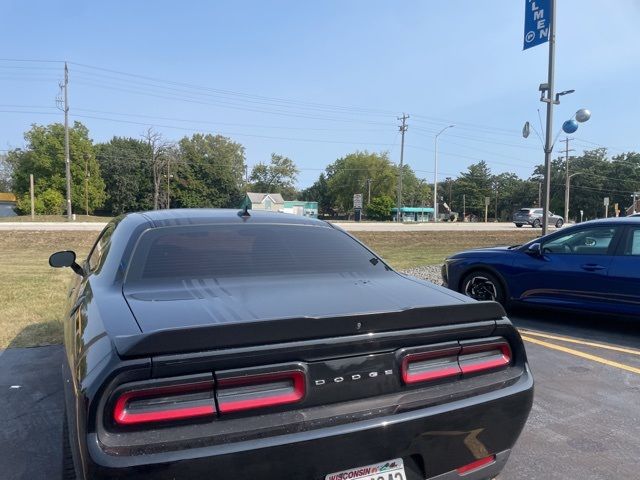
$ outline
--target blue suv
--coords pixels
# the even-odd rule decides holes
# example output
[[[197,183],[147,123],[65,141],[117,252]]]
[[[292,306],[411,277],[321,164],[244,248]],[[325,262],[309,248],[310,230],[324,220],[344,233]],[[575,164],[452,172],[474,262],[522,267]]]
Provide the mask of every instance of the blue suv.
[[[466,251],[452,255],[446,259],[442,269],[444,285],[478,300],[495,300],[506,306],[519,304],[528,305],[540,305],[595,312],[629,315],[640,315],[640,217],[624,217],[592,221],[579,224],[531,241],[521,246],[485,248]]]

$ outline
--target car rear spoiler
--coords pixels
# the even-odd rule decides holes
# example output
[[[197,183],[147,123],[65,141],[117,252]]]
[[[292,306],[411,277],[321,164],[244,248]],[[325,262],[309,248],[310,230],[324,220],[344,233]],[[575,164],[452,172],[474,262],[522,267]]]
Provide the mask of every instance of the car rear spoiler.
[[[284,342],[296,341],[370,333],[460,324],[490,320],[498,320],[506,315],[502,306],[495,302],[471,302],[456,305],[408,308],[404,310],[331,317],[302,317],[256,321],[244,323],[207,325],[202,326],[165,329],[133,335],[115,336],[113,340],[120,356],[125,357],[135,357],[263,345]]]

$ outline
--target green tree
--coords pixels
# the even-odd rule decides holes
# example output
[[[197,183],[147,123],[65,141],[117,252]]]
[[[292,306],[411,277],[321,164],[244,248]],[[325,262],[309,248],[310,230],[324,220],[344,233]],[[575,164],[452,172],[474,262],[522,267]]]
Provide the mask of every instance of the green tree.
[[[29,191],[29,175],[33,173],[35,180],[35,195],[38,196],[46,190],[51,189],[66,197],[66,186],[64,144],[64,128],[62,124],[55,123],[47,126],[34,125],[24,136],[27,144],[26,148],[12,150],[7,156],[13,170],[12,179],[15,192],[20,195]],[[79,122],[75,122],[69,131],[72,211],[85,213],[85,177],[87,189],[88,205],[90,213],[104,204],[105,198],[105,185],[100,173],[100,168],[95,156],[92,142],[87,128]],[[88,177],[84,174],[88,171]]]
[[[149,145],[144,141],[132,138],[119,137],[115,136],[108,142],[95,145],[97,159],[100,166],[100,170],[105,183],[107,196],[104,207],[111,215],[117,215],[128,212],[146,210],[153,208],[153,174],[149,159],[151,154]]]
[[[238,207],[242,200],[243,176],[245,169],[245,159],[244,146],[220,135],[202,134],[195,134],[190,137],[185,137],[178,142],[175,165],[171,187],[172,206],[189,208],[198,207]]]
[[[324,173],[321,173],[317,181],[310,187],[302,191],[300,194],[301,199],[307,201],[314,201],[318,202],[319,215],[334,215],[334,209],[333,207],[334,201],[330,194],[326,177]]]
[[[270,163],[268,164],[260,163],[254,166],[250,175],[251,187],[253,191],[265,193],[281,193],[284,199],[294,200],[297,193],[296,188],[296,182],[299,171],[294,162],[290,158],[272,153]]]
[[[374,197],[371,201],[366,207],[365,211],[368,219],[381,221],[384,220],[389,220],[391,217],[391,211],[395,205],[394,200],[390,197],[385,195],[381,195],[383,196]]]
[[[456,205],[462,206],[463,202],[463,194],[465,198],[464,202],[467,214],[473,214],[479,217],[484,217],[485,197],[491,197],[493,192],[493,176],[490,169],[484,160],[469,166],[467,172],[462,172],[452,185],[452,196],[456,201]],[[446,198],[443,184],[439,183],[439,195]],[[460,212],[463,210],[459,208]]]
[[[338,159],[327,167],[327,183],[330,197],[334,200],[334,205],[339,212],[343,213],[353,210],[353,194],[362,193],[365,204],[368,200],[370,187],[371,197],[386,196],[393,197],[397,183],[397,169],[389,159],[388,152],[376,153],[364,152],[359,151]]]
[[[12,174],[13,170],[11,165],[8,160],[7,155],[3,154],[0,154],[0,192],[11,192],[13,187],[12,182]]]
[[[59,191],[52,189],[47,189],[34,198],[34,213],[40,215],[61,215],[65,210],[65,198]],[[31,211],[31,201],[29,193],[24,193],[18,200],[16,207],[19,214],[24,215],[30,215]]]
[[[418,179],[417,177],[409,165],[403,165],[403,206],[420,207],[433,204],[432,187],[425,179]]]

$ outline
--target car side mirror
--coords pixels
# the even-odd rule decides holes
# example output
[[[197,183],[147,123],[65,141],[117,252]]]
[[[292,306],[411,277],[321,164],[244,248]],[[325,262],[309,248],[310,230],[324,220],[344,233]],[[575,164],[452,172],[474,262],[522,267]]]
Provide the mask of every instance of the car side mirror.
[[[77,275],[85,276],[85,273],[83,269],[80,265],[76,263],[76,255],[74,251],[60,251],[53,254],[49,257],[49,265],[55,268],[70,267]]]
[[[540,256],[542,255],[541,244],[537,242],[530,244],[526,250],[526,253],[531,255],[534,256]]]

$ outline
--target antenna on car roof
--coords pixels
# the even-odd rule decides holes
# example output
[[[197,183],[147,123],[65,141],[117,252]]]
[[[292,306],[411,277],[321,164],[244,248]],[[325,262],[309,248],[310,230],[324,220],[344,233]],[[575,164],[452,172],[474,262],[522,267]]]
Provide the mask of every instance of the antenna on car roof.
[[[244,208],[244,210],[238,212],[238,216],[244,219],[248,218],[251,216],[248,210],[248,206],[247,204]]]

